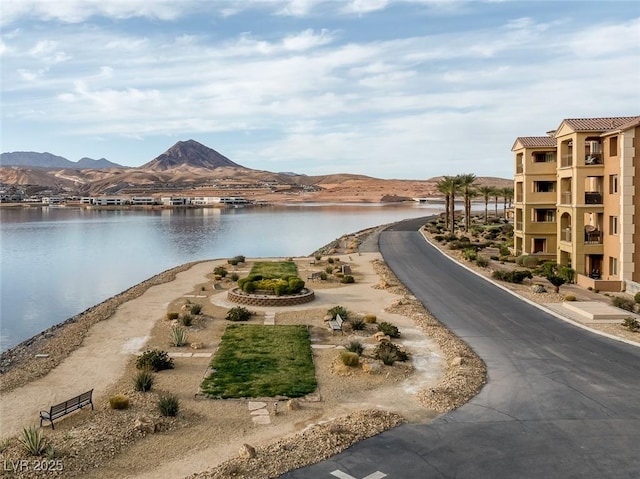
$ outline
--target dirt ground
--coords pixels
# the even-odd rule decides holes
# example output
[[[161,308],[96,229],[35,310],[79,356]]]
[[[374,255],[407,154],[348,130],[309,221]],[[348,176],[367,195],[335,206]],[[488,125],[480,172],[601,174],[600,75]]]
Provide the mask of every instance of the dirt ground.
[[[133,389],[136,353],[153,346],[174,353],[214,353],[227,323],[224,319],[227,310],[235,305],[226,299],[227,289],[236,284],[229,280],[215,281],[211,273],[216,265],[223,265],[242,276],[249,272],[251,262],[233,267],[221,260],[200,263],[176,275],[175,281],[151,287],[139,297],[121,305],[111,317],[94,325],[82,345],[48,375],[1,394],[2,437],[14,436],[25,426],[37,423],[38,412],[86,390],[94,389],[95,411],[83,410],[57,421],[55,431],[45,428],[46,439],[57,448],[57,455],[64,463],[66,472],[60,475],[102,478],[176,478],[211,468],[237,455],[244,443],[258,447],[354,412],[372,409],[399,414],[406,420],[423,423],[438,414],[420,402],[415,392],[435,385],[442,373],[443,363],[439,348],[409,316],[387,312],[399,295],[379,288],[380,278],[372,266],[381,256],[376,253],[335,256],[335,265],[348,262],[357,281],[353,284],[341,284],[337,278],[307,283],[316,293],[315,301],[302,306],[278,308],[248,308],[255,313],[249,322],[262,324],[267,313],[275,314],[275,324],[307,324],[311,334],[318,389],[292,406],[284,399],[264,398],[263,414],[269,418],[268,424],[256,423],[249,409],[250,400],[213,400],[199,396],[199,386],[208,369],[210,357],[174,357],[175,369],[157,373],[153,392],[142,394]],[[398,326],[402,335],[398,342],[412,354],[412,361],[380,367],[373,372],[343,366],[338,360],[340,348],[352,339],[359,339],[366,347],[365,358],[377,344],[372,337],[378,328],[370,324],[366,330],[332,334],[323,321],[327,310],[336,305],[345,306],[352,315],[376,314],[378,321],[388,321]],[[202,304],[202,312],[189,329],[190,343],[202,343],[199,349],[169,347],[168,337],[172,322],[166,319],[166,312],[178,312],[194,303]],[[154,401],[160,393],[175,393],[180,401],[180,414],[173,420],[162,419],[154,409]],[[308,257],[297,260],[301,277],[327,267],[326,258],[311,265]],[[130,398],[130,409],[118,411],[110,410],[108,398],[119,392]],[[153,421],[156,433],[142,433],[135,427],[142,421]],[[7,442],[3,447],[4,458],[16,453],[16,444]],[[362,362],[374,363],[372,357]]]

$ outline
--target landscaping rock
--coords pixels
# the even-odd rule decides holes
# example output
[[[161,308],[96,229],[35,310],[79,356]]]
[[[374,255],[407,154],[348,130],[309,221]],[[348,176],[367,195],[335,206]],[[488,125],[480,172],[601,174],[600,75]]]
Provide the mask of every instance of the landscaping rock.
[[[292,399],[287,402],[287,409],[291,411],[298,410],[302,407],[301,406],[300,402],[296,399]]]
[[[239,452],[239,456],[242,458],[251,459],[255,457],[256,456],[256,452],[255,448],[247,444],[243,444],[240,448]]]
[[[366,363],[362,363],[362,370],[367,373],[372,374],[380,374],[382,371],[382,364],[379,362],[364,362]]]

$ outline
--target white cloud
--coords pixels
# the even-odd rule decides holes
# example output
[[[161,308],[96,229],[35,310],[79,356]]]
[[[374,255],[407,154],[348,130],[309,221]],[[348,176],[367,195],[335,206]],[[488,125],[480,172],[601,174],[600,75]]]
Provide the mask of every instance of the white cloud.
[[[312,29],[308,29],[298,34],[285,37],[282,42],[284,49],[294,51],[303,51],[311,49],[315,47],[325,45],[330,43],[333,41],[333,37],[329,31],[323,28],[318,35]]]

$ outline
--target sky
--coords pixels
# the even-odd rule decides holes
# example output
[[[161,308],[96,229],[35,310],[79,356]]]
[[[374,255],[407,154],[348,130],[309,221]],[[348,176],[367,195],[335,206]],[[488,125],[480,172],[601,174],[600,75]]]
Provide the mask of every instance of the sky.
[[[103,158],[134,168],[154,159],[178,141],[194,139],[248,168],[313,175],[349,172],[382,178],[421,179],[462,173],[509,178],[513,176],[512,146],[517,136],[538,136],[556,128],[564,118],[577,118],[640,115],[640,1],[396,0],[4,0],[0,1],[1,151],[49,152],[76,161],[83,157]]]

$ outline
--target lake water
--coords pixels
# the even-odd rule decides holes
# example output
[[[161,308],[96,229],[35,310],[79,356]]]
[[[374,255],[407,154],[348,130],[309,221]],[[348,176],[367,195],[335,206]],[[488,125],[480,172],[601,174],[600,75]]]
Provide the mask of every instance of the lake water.
[[[429,215],[441,211],[438,207],[416,204],[298,204],[292,205],[223,209],[109,210],[40,207],[0,209],[0,350],[5,350],[62,321],[158,273],[186,262],[244,255],[248,257],[274,257],[305,256],[345,234],[405,219]]]

